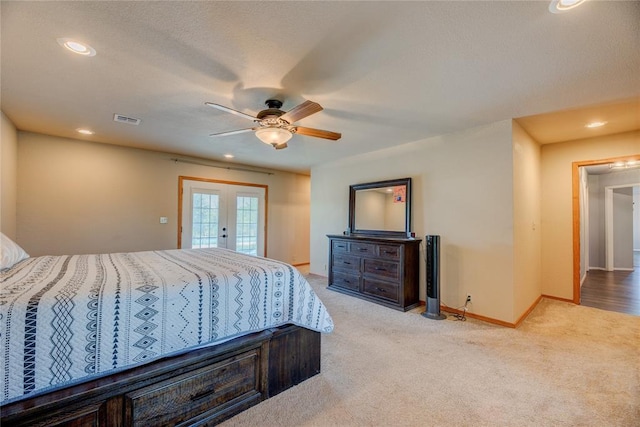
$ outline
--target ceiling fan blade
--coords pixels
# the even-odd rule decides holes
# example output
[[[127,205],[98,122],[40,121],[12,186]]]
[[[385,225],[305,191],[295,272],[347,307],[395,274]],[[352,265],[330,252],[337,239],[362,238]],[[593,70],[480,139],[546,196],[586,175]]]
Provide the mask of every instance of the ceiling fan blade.
[[[254,121],[258,120],[257,118],[248,114],[232,109],[228,107],[213,103],[209,102],[205,102],[205,105],[236,115]]]
[[[298,134],[327,139],[332,140],[339,140],[341,137],[341,133],[339,133],[306,127],[296,126],[296,133]]]
[[[248,132],[253,131],[258,128],[245,128],[247,129],[243,129],[237,130],[224,132],[211,134],[208,136],[212,137],[216,137],[233,135]]]
[[[319,104],[315,102],[308,100],[300,104],[280,117],[281,119],[285,120],[289,123],[293,123],[301,119],[318,112],[323,110],[323,107]]]

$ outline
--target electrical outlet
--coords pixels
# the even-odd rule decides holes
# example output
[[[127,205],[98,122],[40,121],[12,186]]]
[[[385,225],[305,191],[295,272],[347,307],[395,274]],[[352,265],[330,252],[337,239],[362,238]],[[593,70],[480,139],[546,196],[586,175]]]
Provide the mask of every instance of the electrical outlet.
[[[471,296],[472,295],[468,294],[466,300],[465,304],[466,303],[471,303],[472,301]]]

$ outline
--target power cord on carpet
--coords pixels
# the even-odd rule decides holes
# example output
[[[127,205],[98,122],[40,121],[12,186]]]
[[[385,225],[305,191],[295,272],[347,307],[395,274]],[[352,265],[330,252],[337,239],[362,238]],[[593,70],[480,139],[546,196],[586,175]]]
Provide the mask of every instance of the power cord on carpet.
[[[444,310],[449,312],[454,319],[460,321],[465,321],[467,320],[466,315],[468,308],[467,308],[469,301],[467,300],[464,305],[455,309],[454,309],[447,305],[443,303],[441,304],[444,308]],[[462,313],[455,313],[452,311],[448,311],[447,309],[447,308],[451,310],[462,311]]]
[[[457,313],[453,314],[453,317],[457,320],[462,321],[466,321],[466,318],[467,306],[469,302],[469,298],[467,298],[463,307],[462,308],[462,313]]]

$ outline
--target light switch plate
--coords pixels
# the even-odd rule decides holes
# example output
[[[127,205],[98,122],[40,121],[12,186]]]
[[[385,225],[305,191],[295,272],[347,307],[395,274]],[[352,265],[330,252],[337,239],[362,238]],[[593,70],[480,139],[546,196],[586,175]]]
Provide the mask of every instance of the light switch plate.
[[[167,224],[168,222],[168,217],[163,217],[165,216],[161,217],[160,218],[160,223],[163,224]]]

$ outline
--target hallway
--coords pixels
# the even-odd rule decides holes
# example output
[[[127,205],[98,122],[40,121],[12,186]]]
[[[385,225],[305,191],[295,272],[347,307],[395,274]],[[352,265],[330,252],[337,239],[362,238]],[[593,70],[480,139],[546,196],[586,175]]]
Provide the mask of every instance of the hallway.
[[[581,288],[581,305],[612,311],[636,315],[640,316],[640,251],[634,251],[634,271],[616,271],[590,270]]]

